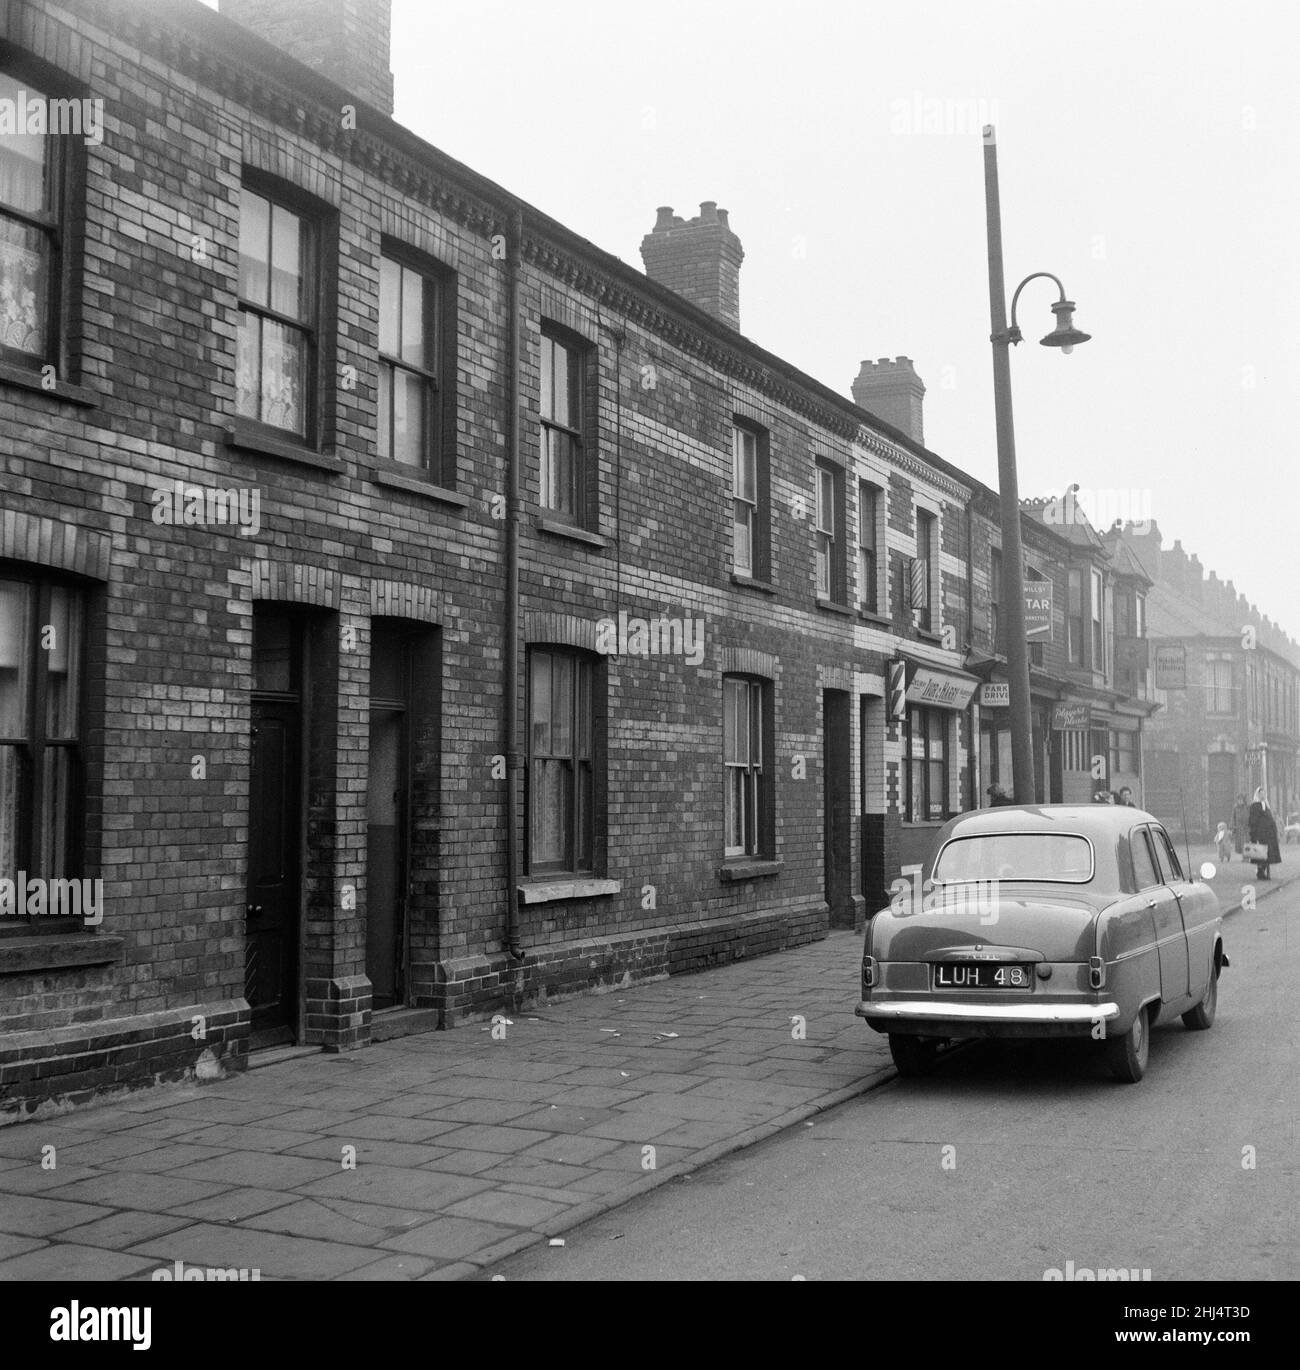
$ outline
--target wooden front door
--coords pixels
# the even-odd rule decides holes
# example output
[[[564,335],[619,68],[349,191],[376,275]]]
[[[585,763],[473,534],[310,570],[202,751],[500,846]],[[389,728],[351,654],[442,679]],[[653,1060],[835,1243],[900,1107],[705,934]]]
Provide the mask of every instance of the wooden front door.
[[[824,890],[832,927],[853,927],[851,849],[852,797],[851,768],[850,695],[845,691],[823,690],[823,792]]]
[[[366,973],[372,984],[373,1007],[380,1010],[402,1002],[404,991],[404,956],[406,867],[406,713],[371,703],[370,716],[369,777],[367,839],[367,900]]]
[[[248,879],[247,888],[245,996],[251,1006],[253,1031],[274,1030],[291,1041],[297,1016],[297,968],[299,873],[299,741],[301,722],[298,705],[290,702],[253,699],[252,714]]]

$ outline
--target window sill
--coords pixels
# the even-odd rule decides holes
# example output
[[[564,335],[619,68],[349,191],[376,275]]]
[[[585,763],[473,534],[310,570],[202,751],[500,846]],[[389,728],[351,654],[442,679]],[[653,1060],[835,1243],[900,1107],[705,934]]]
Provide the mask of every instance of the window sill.
[[[125,941],[124,937],[95,934],[68,933],[63,935],[51,934],[0,938],[0,975],[24,974],[45,971],[111,964],[121,960]]]
[[[542,532],[579,542],[595,548],[602,549],[608,547],[609,539],[572,524],[539,515],[536,519],[536,527]]]
[[[731,580],[733,584],[739,587],[774,596],[777,592],[775,586],[769,582],[746,576],[739,573],[732,573]]]
[[[466,510],[470,503],[469,497],[461,493],[439,485],[428,479],[407,475],[403,471],[377,466],[371,469],[371,481],[376,484],[394,488],[432,500]]]
[[[866,622],[888,628],[893,628],[893,620],[874,611],[859,609],[858,614],[859,618]]]
[[[942,634],[928,629],[923,629],[918,626],[915,630],[917,638],[931,643],[938,644],[942,644]]]
[[[86,387],[56,380],[53,386],[44,385],[40,372],[0,362],[0,384],[9,385],[42,395],[57,401],[89,408],[97,407],[100,397],[96,392]]]
[[[815,599],[818,610],[846,616],[850,616],[855,612],[846,605],[819,596]]]
[[[735,882],[753,879],[778,876],[784,870],[784,862],[779,860],[763,859],[749,859],[729,862],[718,869],[718,879],[724,882]]]
[[[572,879],[552,880],[543,879],[522,883],[518,887],[520,902],[527,905],[557,901],[613,895],[622,892],[622,881],[593,877],[581,877]]]
[[[346,469],[343,462],[334,457],[326,456],[301,444],[274,436],[258,427],[238,421],[225,424],[225,445],[232,450],[270,457],[334,474],[342,474]]]

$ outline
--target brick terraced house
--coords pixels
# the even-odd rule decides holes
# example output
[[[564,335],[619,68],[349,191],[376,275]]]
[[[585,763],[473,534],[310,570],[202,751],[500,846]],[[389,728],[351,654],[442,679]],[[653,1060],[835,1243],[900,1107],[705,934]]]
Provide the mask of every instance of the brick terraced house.
[[[249,1050],[293,1042],[335,1051],[552,996],[715,964],[859,927],[946,817],[980,802],[974,633],[990,612],[969,507],[993,494],[923,446],[920,383],[906,357],[865,364],[848,400],[739,333],[741,242],[714,202],[688,220],[662,208],[643,244],[643,276],[393,122],[386,0],[226,0],[221,15],[194,0],[7,0],[0,8],[0,97],[23,116],[0,129],[0,895],[0,1116],[10,1119],[117,1087],[238,1069]]]
[[[1152,578],[1149,615],[1153,665],[1158,668],[1154,693],[1161,706],[1149,729],[1150,767],[1149,806],[1166,822],[1181,828],[1184,814],[1191,833],[1209,841],[1220,821],[1230,824],[1237,793],[1250,800],[1259,785],[1265,788],[1281,834],[1288,815],[1300,808],[1300,645],[1215,572],[1207,574],[1197,554],[1188,554],[1178,540],[1166,549],[1160,529],[1153,521],[1144,527],[1128,524],[1122,529],[1122,543]]]
[[[1143,802],[1142,761],[1144,725],[1156,709],[1146,664],[1145,611],[1150,578],[1112,533],[1098,534],[1070,489],[1061,495],[1021,500],[1023,567],[1030,673],[1035,795],[1014,797],[1018,802],[1085,803],[1128,786],[1137,805]],[[987,615],[977,616],[970,669],[981,677],[979,757],[981,795],[996,782],[1011,796],[1011,744],[1002,599],[1002,548],[997,500],[991,491],[980,491],[972,501],[971,516],[977,604],[987,605]]]

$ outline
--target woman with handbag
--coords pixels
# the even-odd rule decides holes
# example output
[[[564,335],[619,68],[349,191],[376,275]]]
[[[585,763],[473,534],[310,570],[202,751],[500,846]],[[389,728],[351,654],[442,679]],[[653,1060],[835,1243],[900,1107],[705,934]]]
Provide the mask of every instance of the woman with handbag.
[[[1250,809],[1244,793],[1238,793],[1231,817],[1231,827],[1233,835],[1236,854],[1242,856],[1244,844],[1248,839]]]
[[[1249,843],[1244,852],[1245,857],[1256,862],[1257,879],[1270,880],[1269,865],[1281,862],[1276,823],[1262,786],[1256,789],[1249,813]]]

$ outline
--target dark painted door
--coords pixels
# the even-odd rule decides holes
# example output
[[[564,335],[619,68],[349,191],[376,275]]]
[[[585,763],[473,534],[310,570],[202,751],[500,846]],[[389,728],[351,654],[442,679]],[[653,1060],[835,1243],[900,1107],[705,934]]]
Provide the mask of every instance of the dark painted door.
[[[299,761],[300,712],[296,703],[253,699],[252,704],[249,853],[247,895],[245,995],[251,1007],[253,1032],[270,1032],[291,1041],[297,1016],[297,961],[299,873]]]
[[[854,919],[851,884],[851,830],[852,816],[850,698],[848,692],[826,689],[823,693],[823,724],[824,888],[832,927],[852,927]]]
[[[367,847],[367,930],[366,969],[371,983],[374,1009],[386,1008],[400,1002],[403,994],[405,854],[405,751],[406,721],[404,711],[379,707],[372,701],[370,712]]]

